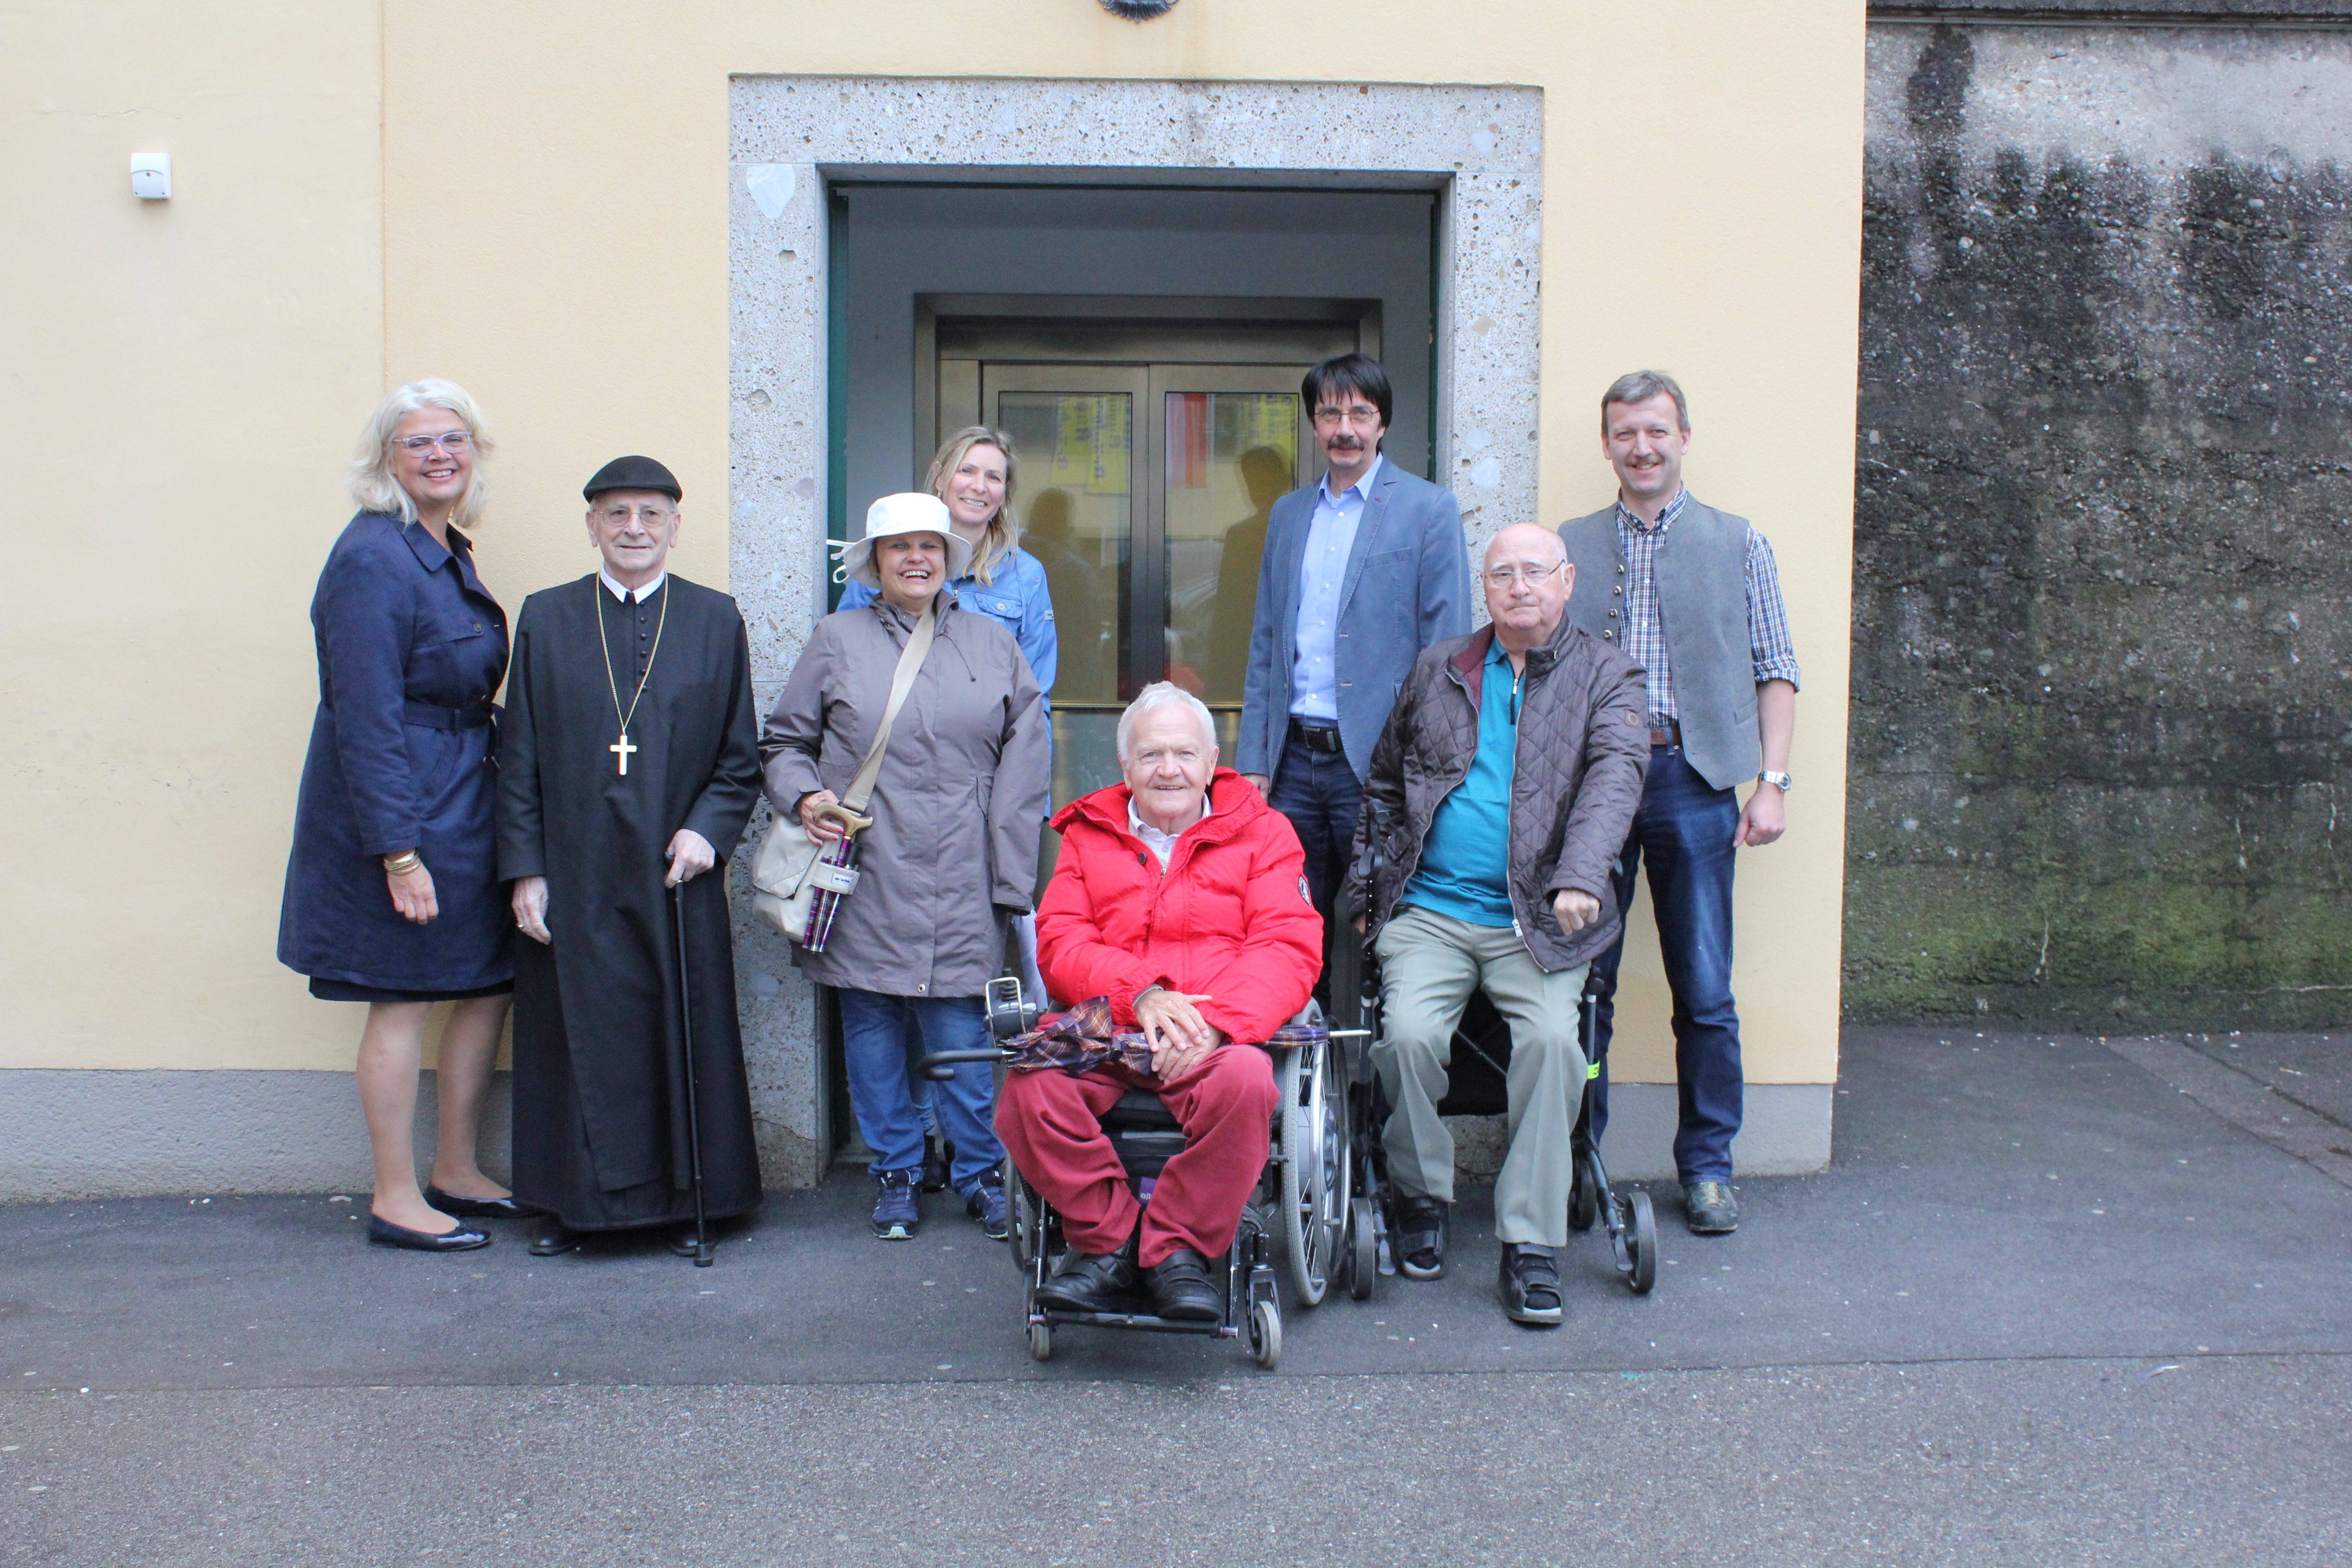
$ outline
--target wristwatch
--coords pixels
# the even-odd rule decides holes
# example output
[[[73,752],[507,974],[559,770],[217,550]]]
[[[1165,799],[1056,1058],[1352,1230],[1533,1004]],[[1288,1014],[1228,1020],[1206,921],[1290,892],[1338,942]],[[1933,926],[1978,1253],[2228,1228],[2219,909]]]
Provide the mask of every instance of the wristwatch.
[[[1778,772],[1767,770],[1759,773],[1758,776],[1758,783],[1773,784],[1785,794],[1790,790],[1792,784],[1791,775],[1785,772]]]

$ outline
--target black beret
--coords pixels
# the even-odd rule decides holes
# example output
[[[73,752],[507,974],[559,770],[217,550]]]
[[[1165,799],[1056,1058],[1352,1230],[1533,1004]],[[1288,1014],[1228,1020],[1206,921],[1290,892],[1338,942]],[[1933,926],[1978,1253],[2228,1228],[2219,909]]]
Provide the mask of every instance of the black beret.
[[[630,455],[613,459],[597,471],[583,489],[583,497],[591,502],[603,493],[621,489],[667,493],[674,501],[682,500],[682,489],[673,474],[661,463],[645,456]]]

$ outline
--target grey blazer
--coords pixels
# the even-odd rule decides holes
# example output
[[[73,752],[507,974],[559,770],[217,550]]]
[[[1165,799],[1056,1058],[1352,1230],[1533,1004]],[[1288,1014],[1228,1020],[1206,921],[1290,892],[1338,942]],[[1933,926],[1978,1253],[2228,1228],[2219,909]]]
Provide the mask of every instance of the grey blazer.
[[[1470,630],[1467,550],[1457,501],[1452,492],[1409,474],[1384,458],[1364,509],[1346,569],[1335,641],[1339,725],[1345,753],[1360,781],[1366,775],[1375,744],[1398,693],[1422,649]],[[1258,583],[1234,766],[1244,773],[1271,774],[1283,752],[1288,721],[1304,551],[1316,508],[1318,486],[1310,485],[1281,498],[1273,507]]]

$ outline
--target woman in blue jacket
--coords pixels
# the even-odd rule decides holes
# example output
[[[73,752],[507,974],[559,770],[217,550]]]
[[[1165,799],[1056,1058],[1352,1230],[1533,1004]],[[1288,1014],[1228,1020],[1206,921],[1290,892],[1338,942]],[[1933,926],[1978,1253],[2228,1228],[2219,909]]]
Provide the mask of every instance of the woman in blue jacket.
[[[488,449],[473,400],[456,384],[431,379],[399,387],[382,402],[363,430],[349,488],[360,509],[331,549],[311,605],[320,691],[302,778],[281,912],[278,959],[309,977],[313,996],[370,1005],[358,1051],[357,1081],[374,1155],[370,1242],[420,1250],[458,1252],[488,1244],[488,1232],[466,1221],[522,1212],[476,1163],[480,1107],[512,992],[509,906],[495,878],[494,706],[509,652],[506,615],[478,577],[465,528],[478,521],[488,490],[478,464]],[[439,1136],[431,1184],[420,1194],[412,1142],[423,1037],[434,1002],[454,1001],[438,1054]]]
[[[974,425],[953,433],[938,450],[928,472],[927,488],[947,504],[952,531],[972,546],[971,569],[948,584],[959,605],[996,620],[1013,635],[1049,710],[1058,659],[1058,645],[1045,569],[1036,558],[1020,548],[1012,506],[1017,482],[1017,461],[1010,437],[991,427]],[[917,1077],[913,1089],[929,1131],[922,1181],[925,1191],[940,1191],[947,1184],[950,1149],[937,1135],[928,1080]],[[1042,997],[1044,988],[1036,972],[1034,916],[1022,915],[1015,922],[1030,995]],[[868,604],[877,594],[865,584],[852,579],[845,584],[837,608],[847,611]]]

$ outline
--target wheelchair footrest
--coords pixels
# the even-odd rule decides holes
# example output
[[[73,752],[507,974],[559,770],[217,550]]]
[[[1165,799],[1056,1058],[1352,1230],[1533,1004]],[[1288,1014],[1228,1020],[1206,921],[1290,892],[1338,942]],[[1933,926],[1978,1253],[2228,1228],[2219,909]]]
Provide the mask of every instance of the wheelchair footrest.
[[[1179,1321],[1163,1319],[1150,1311],[1128,1312],[1076,1312],[1055,1310],[1042,1310],[1032,1312],[1031,1321],[1042,1321],[1053,1326],[1081,1325],[1130,1330],[1151,1332],[1204,1334],[1234,1338],[1237,1328],[1219,1321]]]

